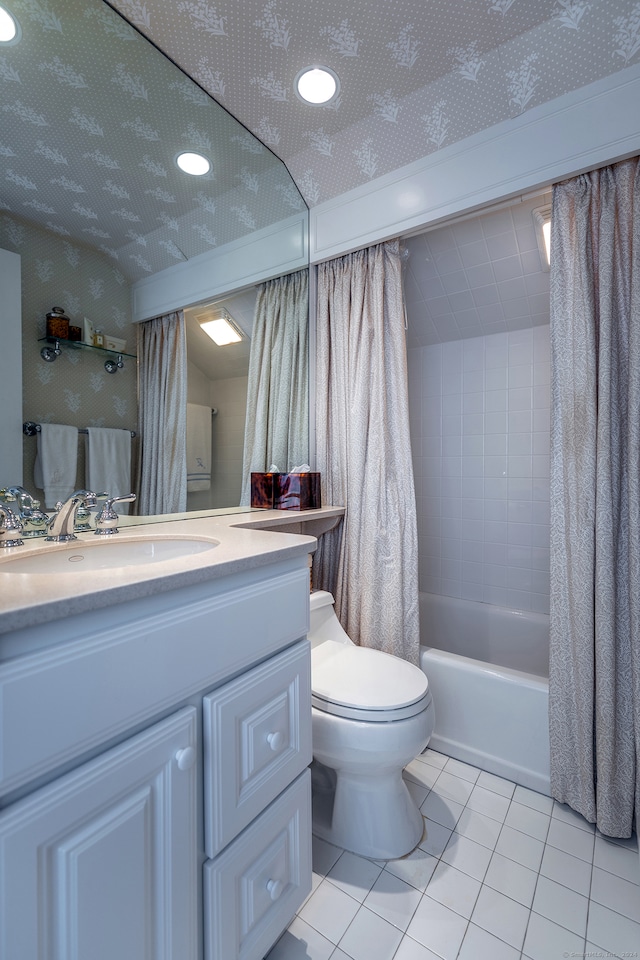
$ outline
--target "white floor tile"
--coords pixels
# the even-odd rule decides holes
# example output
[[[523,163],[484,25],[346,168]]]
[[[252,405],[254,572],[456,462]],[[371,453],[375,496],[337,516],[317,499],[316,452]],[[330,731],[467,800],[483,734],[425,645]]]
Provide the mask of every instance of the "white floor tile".
[[[520,952],[483,929],[470,922],[457,960],[519,960]]]
[[[637,852],[599,836],[595,838],[594,865],[636,884],[640,884],[640,859]]]
[[[530,908],[533,901],[538,876],[536,872],[498,853],[494,853],[484,879],[486,885],[521,903],[525,907]]]
[[[404,932],[414,914],[422,895],[420,891],[387,871],[383,871],[364,901],[366,907],[383,918],[395,927]]]
[[[328,880],[350,896],[362,903],[381,872],[381,868],[372,861],[349,852],[345,851],[326,876]]]
[[[450,839],[452,829],[446,827],[441,824],[425,818],[425,832],[423,838],[419,844],[420,848],[435,857],[440,857]]]
[[[343,852],[342,849],[319,838],[314,835],[312,838],[312,852],[313,872],[321,876],[325,876],[331,869]]]
[[[427,797],[430,791],[428,787],[418,783],[409,776],[402,777],[403,778],[410,795],[418,807],[420,807]]]
[[[580,829],[590,833],[595,833],[595,824],[589,822],[580,814],[567,805],[554,800],[554,804],[552,816]]]
[[[516,785],[513,799],[518,802],[530,807],[543,813],[551,814],[555,801],[550,797],[519,785]]]
[[[545,848],[540,869],[541,874],[585,896],[589,895],[591,883],[591,865],[584,861],[547,844]]]
[[[456,759],[449,758],[445,766],[446,772],[472,783],[476,782],[481,774],[479,769]]]
[[[419,755],[418,759],[422,762],[425,762],[441,770],[443,769],[450,758],[445,755],[431,749],[427,749],[426,751]]]
[[[337,945],[360,907],[360,903],[346,894],[328,881],[324,880],[301,909],[299,917],[319,932],[326,938]]]
[[[443,960],[441,958],[426,947],[409,937],[405,935],[402,940],[394,959],[395,960]]]
[[[426,891],[428,896],[464,917],[469,919],[473,911],[481,886],[480,882],[465,874],[446,863],[441,861],[435,871]]]
[[[482,886],[472,917],[473,923],[481,927],[499,939],[508,943],[517,950],[521,950],[529,917],[529,910],[520,904],[487,886]]]
[[[414,759],[404,769],[403,774],[403,778],[412,780],[423,787],[429,790],[432,788],[441,773],[441,769]]]
[[[353,960],[392,960],[402,937],[402,932],[380,917],[363,906],[358,912],[340,942],[339,947]]]
[[[638,853],[638,841],[637,834],[633,833],[631,837],[627,838],[621,838],[605,836],[596,827],[596,837],[600,837],[608,842],[621,846]]]
[[[424,891],[438,863],[438,859],[432,856],[419,848],[403,858],[386,862],[386,870],[422,892]]]
[[[482,787],[490,791],[511,799],[514,793],[515,787],[512,782],[482,770],[477,780],[477,785]]]
[[[530,836],[542,841],[546,840],[551,818],[547,815],[517,802],[513,801],[510,806],[505,819],[505,824]]]
[[[423,816],[453,830],[464,808],[464,805],[448,797],[439,795],[436,791],[437,785],[429,794],[420,808]]]
[[[296,917],[282,936],[267,955],[264,960],[329,960],[334,950],[335,945],[298,917]]]
[[[432,791],[443,797],[451,799],[464,806],[467,802],[473,790],[474,783],[449,773],[447,767],[440,775],[433,787]]]
[[[336,948],[331,955],[330,960],[352,960],[352,958],[349,958],[347,954],[343,952],[340,948]]]
[[[502,826],[500,822],[465,807],[456,825],[455,832],[493,850],[498,840]]]
[[[626,954],[633,957],[640,943],[640,924],[621,915],[591,900],[587,928],[587,940],[600,948],[615,954]]]
[[[443,960],[456,960],[467,926],[467,920],[425,894],[420,902],[407,931],[408,935],[425,946]]]
[[[540,876],[538,882],[532,908],[534,912],[543,916],[583,938],[586,934],[587,914],[589,902],[587,898],[548,878]]]
[[[547,919],[532,912],[527,929],[522,956],[532,960],[551,960],[551,958],[570,957],[584,957],[584,939]]]
[[[607,872],[598,867],[594,866],[593,871],[591,889],[591,899],[635,921],[640,923],[640,887],[623,878]]]
[[[442,860],[477,880],[483,881],[492,853],[488,848],[454,832],[451,837],[442,855]]]
[[[544,842],[528,836],[508,826],[504,826],[495,848],[497,852],[537,872],[540,867],[544,846]]]
[[[572,825],[556,818],[552,817],[547,838],[547,843],[591,864],[594,854],[594,844],[595,838],[593,834]]]
[[[499,795],[480,786],[476,785],[473,790],[466,805],[472,810],[500,822],[504,822],[510,802],[508,798]]]

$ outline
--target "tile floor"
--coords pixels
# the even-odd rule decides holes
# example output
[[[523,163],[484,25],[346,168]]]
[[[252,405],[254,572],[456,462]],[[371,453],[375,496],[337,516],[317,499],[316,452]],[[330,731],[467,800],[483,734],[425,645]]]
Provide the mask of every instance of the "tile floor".
[[[313,891],[265,960],[526,960],[559,960],[569,958],[640,958],[640,868],[636,840],[610,841],[569,808],[552,799],[430,750],[407,766],[404,777],[424,816],[426,831],[419,848],[403,859],[385,862],[366,859],[313,838]]]

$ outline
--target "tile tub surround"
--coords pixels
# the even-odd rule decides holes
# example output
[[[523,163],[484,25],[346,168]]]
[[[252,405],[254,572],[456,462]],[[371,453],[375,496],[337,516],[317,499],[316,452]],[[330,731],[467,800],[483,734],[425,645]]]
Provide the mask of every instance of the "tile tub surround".
[[[265,960],[548,960],[569,956],[640,956],[640,874],[636,839],[615,841],[606,838],[571,809],[543,795],[430,750],[406,767],[405,778],[425,817],[425,836],[419,847],[407,857],[390,862],[367,860],[314,838],[314,889],[285,933]]]
[[[420,589],[425,592],[482,601],[514,609],[549,613],[549,387],[550,375],[549,326],[537,327],[408,349],[410,414],[417,503],[420,561]]]

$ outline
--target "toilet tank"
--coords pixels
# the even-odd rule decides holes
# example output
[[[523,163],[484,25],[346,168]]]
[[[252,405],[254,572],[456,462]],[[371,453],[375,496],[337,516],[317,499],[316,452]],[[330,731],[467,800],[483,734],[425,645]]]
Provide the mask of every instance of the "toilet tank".
[[[313,648],[329,640],[350,645],[352,642],[342,627],[335,612],[333,595],[327,591],[317,590],[310,593],[310,628],[308,636]]]

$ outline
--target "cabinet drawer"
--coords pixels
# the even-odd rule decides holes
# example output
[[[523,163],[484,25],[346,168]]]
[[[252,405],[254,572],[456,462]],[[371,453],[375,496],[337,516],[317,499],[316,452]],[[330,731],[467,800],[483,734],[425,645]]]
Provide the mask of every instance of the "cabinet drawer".
[[[311,761],[310,644],[304,640],[203,698],[204,776],[205,794],[205,850],[208,857],[213,857],[258,815]]]
[[[308,769],[213,861],[207,861],[204,866],[205,960],[261,960],[288,924],[311,889],[311,800],[310,773]]]

